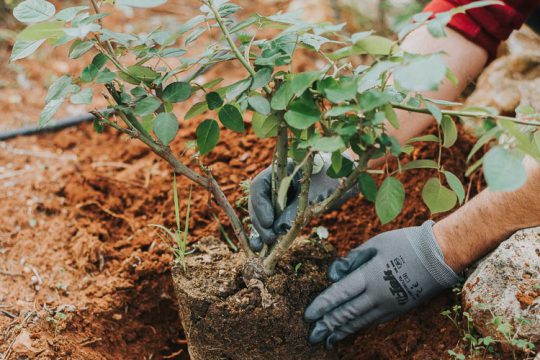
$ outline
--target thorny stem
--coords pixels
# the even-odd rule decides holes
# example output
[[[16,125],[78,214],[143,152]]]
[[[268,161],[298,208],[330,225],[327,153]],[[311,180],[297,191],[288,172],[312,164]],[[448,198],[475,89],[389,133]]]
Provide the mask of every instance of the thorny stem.
[[[532,126],[540,126],[540,122],[532,121],[527,121],[521,120],[506,116],[498,115],[494,115],[477,112],[466,111],[452,110],[446,110],[440,109],[443,115],[469,117],[486,119],[491,118],[497,120],[506,120],[511,121],[518,124]],[[401,104],[391,103],[392,107],[412,112],[420,113],[431,114],[428,109],[421,109],[411,106]]]
[[[217,23],[221,30],[226,40],[234,54],[243,66],[249,73],[253,77],[255,76],[256,72],[247,59],[244,57],[235,43],[233,38],[228,29],[224,24],[223,19],[214,5],[213,0],[208,0],[203,2],[209,7],[213,14]],[[272,93],[270,87],[267,85],[262,88],[268,94]]]

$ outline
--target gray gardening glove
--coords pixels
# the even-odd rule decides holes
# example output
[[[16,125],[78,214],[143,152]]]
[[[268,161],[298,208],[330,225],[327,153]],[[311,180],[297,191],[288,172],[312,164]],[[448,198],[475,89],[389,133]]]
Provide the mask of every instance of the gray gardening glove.
[[[253,226],[253,230],[250,236],[250,246],[255,251],[259,251],[262,247],[264,243],[269,244],[273,244],[279,235],[286,233],[294,221],[297,210],[300,192],[300,180],[302,176],[299,171],[295,176],[290,187],[287,199],[287,204],[282,214],[276,219],[273,205],[272,204],[272,167],[270,166],[257,175],[251,183],[248,203],[249,213]],[[310,203],[317,203],[322,201],[328,197],[336,190],[340,183],[339,179],[331,178],[326,174],[331,165],[331,154],[322,153],[317,155],[323,160],[323,165],[321,170],[312,176],[309,197]],[[358,193],[358,186],[355,186],[345,193],[335,207],[340,205],[347,200]],[[293,170],[295,165],[292,160],[289,160],[289,175]],[[351,160],[347,155],[343,154],[346,159]]]
[[[432,227],[434,223],[427,220],[422,226],[406,228],[382,233],[349,252],[347,256],[338,259],[331,264],[328,273],[330,280],[334,283],[317,297],[307,308],[305,312],[306,321],[315,322],[309,338],[310,343],[326,342],[327,347],[332,347],[334,343],[357,331],[370,325],[385,322],[416,307],[444,289],[452,287],[459,281],[459,276],[445,263],[443,255],[434,237]]]

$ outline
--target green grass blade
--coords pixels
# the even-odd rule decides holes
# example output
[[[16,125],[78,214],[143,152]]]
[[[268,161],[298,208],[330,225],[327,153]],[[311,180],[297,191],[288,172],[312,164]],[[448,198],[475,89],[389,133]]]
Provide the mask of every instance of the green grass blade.
[[[174,181],[173,179],[174,185],[174,190],[173,188],[174,194],[174,198],[175,212],[177,228],[179,232],[181,231],[180,220],[180,213],[178,195],[177,184],[176,173],[174,173]],[[190,191],[190,195],[191,197],[191,193]]]
[[[191,207],[192,189],[193,185],[191,185],[190,188],[188,199],[188,205],[186,213],[185,224],[184,234],[183,245],[184,250],[185,250],[187,242],[187,238],[189,231],[189,227],[190,213]]]
[[[223,226],[220,222],[218,218],[214,213],[213,215],[214,219],[215,219],[222,234],[230,248],[234,251],[232,252],[238,252],[238,248],[230,238],[225,230]]]

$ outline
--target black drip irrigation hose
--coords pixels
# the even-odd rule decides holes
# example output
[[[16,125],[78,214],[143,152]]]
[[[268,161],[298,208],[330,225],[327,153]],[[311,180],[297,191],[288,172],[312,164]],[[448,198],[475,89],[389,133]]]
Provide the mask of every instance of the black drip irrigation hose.
[[[58,131],[70,127],[78,125],[85,122],[92,121],[96,118],[91,113],[84,113],[86,114],[81,114],[70,117],[64,118],[50,125],[42,127],[36,125],[10,130],[4,132],[0,132],[0,141],[3,141],[20,136],[26,136],[49,132]],[[100,112],[105,115],[110,114],[110,110],[101,110]]]

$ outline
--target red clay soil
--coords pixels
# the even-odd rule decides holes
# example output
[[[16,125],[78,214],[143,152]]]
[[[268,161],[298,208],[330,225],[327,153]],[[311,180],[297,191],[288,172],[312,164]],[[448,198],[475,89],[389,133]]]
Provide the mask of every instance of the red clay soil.
[[[16,139],[0,143],[0,304],[0,352],[4,359],[16,359],[23,355],[43,359],[187,359],[186,347],[175,306],[169,265],[172,259],[168,249],[149,224],[173,225],[174,214],[171,173],[164,164],[141,144],[114,133],[95,134],[89,124],[57,133]],[[449,291],[417,310],[394,321],[363,332],[339,347],[343,359],[445,359],[447,349],[461,349],[461,333],[439,313],[457,303],[456,299]],[[326,226],[330,231],[330,239],[342,253],[382,231],[419,224],[431,216],[421,201],[421,186],[433,173],[423,170],[409,172],[400,176],[408,192],[404,210],[398,219],[383,227],[377,219],[373,206],[360,198],[351,201],[314,224]],[[205,159],[231,202],[242,204],[243,193],[238,182],[251,178],[268,165],[271,158],[271,141],[259,141],[249,128],[247,136],[240,137],[223,129],[219,146]],[[51,66],[59,73],[68,65],[45,58],[37,61],[22,63],[31,85],[26,91],[14,79],[18,70],[12,66],[8,70],[8,86],[0,90],[1,128],[24,124],[27,119],[35,119],[44,96],[43,69]],[[193,193],[190,241],[209,235],[221,236],[215,214],[230,232],[225,218],[211,202],[209,194],[194,186]],[[472,145],[472,139],[465,135],[453,149],[445,152],[445,167],[458,173],[465,165],[464,160]],[[193,140],[197,119],[182,124],[174,149],[179,153],[184,149],[185,140]],[[189,182],[179,177],[180,207],[186,209]],[[434,157],[436,150],[427,143],[414,151],[413,158]],[[208,76],[237,74],[239,69],[221,69]],[[480,183],[477,176],[471,185],[471,193],[477,192]],[[0,62],[5,63],[8,50],[0,48]],[[169,12],[182,11],[171,6]],[[179,7],[188,3],[177,1]]]
[[[21,138],[2,144],[0,163],[8,168],[13,176],[2,180],[0,239],[1,278],[0,299],[0,330],[3,341],[0,352],[7,352],[21,331],[30,333],[31,346],[28,350],[17,342],[11,350],[34,352],[43,358],[100,359],[161,358],[183,358],[179,355],[170,357],[185,348],[174,304],[169,268],[171,257],[166,246],[147,224],[164,224],[172,227],[173,207],[170,173],[162,162],[140,144],[113,133],[96,135],[89,125],[39,137]],[[460,335],[439,312],[454,304],[454,298],[448,293],[418,310],[390,323],[364,332],[340,348],[345,359],[441,358],[459,342]],[[418,171],[401,176],[409,192],[403,214],[391,224],[381,227],[370,204],[359,198],[347,203],[342,210],[330,213],[319,223],[330,230],[330,239],[343,252],[384,230],[419,224],[430,216],[420,199],[421,186],[429,176],[428,172]],[[252,177],[266,166],[271,156],[270,143],[262,145],[252,133],[240,139],[234,134],[224,131],[222,141],[207,160],[230,200],[234,202],[243,196],[237,182]],[[194,187],[190,241],[205,235],[221,236],[212,214],[217,214],[222,222],[227,221],[210,202],[206,192]],[[464,140],[445,156],[447,168],[459,169],[471,145],[470,140]],[[186,209],[188,182],[180,177],[181,208]],[[181,129],[180,138],[192,138],[195,121]],[[428,146],[420,149],[414,156],[431,155],[434,150]],[[66,319],[50,320],[57,311],[66,314]]]

